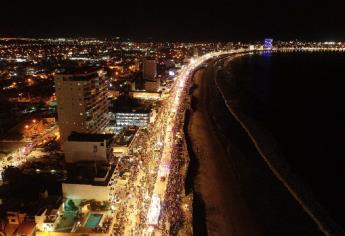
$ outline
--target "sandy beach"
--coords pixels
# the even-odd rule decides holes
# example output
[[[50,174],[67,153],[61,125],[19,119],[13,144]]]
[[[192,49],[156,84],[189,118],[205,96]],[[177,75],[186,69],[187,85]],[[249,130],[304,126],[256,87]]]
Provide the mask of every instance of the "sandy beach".
[[[193,111],[189,123],[188,135],[194,153],[198,162],[198,166],[194,181],[194,192],[203,201],[207,235],[323,235],[316,224],[310,218],[282,185],[274,176],[261,158],[247,136],[222,105],[222,101],[216,97],[215,89],[212,85],[213,68],[211,66],[195,73],[194,80],[194,87],[192,98],[192,105]],[[200,217],[195,210],[194,217]]]
[[[206,99],[205,92],[205,83],[202,83],[204,72],[202,69],[195,73],[194,81],[197,87],[194,92],[193,96],[202,98],[200,102],[198,101],[196,109],[192,116],[192,121],[190,125],[190,131],[195,152],[199,159],[199,173],[196,178],[195,185],[195,191],[201,194],[206,204],[207,226],[208,235],[256,235],[260,234],[260,229],[258,225],[250,214],[248,209],[241,197],[238,190],[239,186],[235,181],[235,173],[229,163],[225,161],[226,155],[214,132],[209,124],[209,118],[207,115],[207,110],[205,103],[202,99]]]

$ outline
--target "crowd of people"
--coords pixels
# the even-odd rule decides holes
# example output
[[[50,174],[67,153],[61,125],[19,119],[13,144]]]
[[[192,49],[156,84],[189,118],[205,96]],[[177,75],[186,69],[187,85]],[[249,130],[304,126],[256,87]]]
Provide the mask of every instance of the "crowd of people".
[[[172,157],[170,163],[170,170],[166,193],[162,211],[161,224],[162,230],[164,235],[177,235],[182,226],[184,222],[184,214],[181,208],[181,193],[183,192],[184,184],[184,176],[181,172],[181,169],[185,163],[185,159],[183,159],[183,150],[184,138],[180,136],[176,135],[182,132],[184,121],[185,107],[184,105],[180,105],[176,114],[176,121],[172,130],[174,139],[172,151]],[[183,91],[182,97],[186,97]]]
[[[146,129],[142,129],[138,131],[137,137],[131,148],[132,161],[129,169],[125,169],[130,173],[128,180],[124,189],[118,189],[115,195],[131,195],[122,201],[116,215],[116,222],[113,231],[113,235],[123,235],[126,230],[126,226],[131,225],[129,221],[134,219],[129,219],[129,216],[134,213],[136,220],[134,227],[130,229],[130,234],[137,235],[141,235],[147,225],[147,212],[150,202],[149,196],[151,196],[153,191],[155,181],[157,177],[158,168],[161,155],[160,151],[156,151],[152,148],[157,142],[157,137],[164,135],[162,129],[157,126],[164,125],[162,118],[163,118],[162,111],[161,116],[158,118],[155,126],[150,126]],[[125,165],[120,165],[118,166],[122,167]],[[132,198],[135,202],[131,201]],[[137,150],[134,153],[133,150]]]
[[[162,159],[164,144],[164,138],[166,134],[167,126],[167,116],[173,117],[172,135],[171,140],[172,145],[169,164],[169,173],[166,180],[161,181],[167,181],[165,196],[162,200],[162,207],[158,225],[155,228],[160,231],[162,235],[176,235],[183,224],[184,220],[184,214],[181,207],[181,193],[183,193],[184,183],[184,176],[181,169],[185,162],[183,158],[183,149],[184,139],[180,135],[184,124],[185,103],[180,103],[176,112],[171,111],[173,104],[173,98],[162,102],[156,121],[146,129],[140,129],[131,149],[132,161],[130,167],[126,166],[130,174],[124,189],[118,191],[116,195],[124,196],[116,213],[116,220],[113,231],[113,235],[124,235],[125,231],[131,235],[143,235],[147,226],[147,216],[150,205],[150,197],[153,193],[154,187],[157,180],[159,166]],[[181,100],[186,98],[186,88],[179,95]],[[172,98],[178,95],[172,94]]]
[[[185,161],[181,158],[182,156],[182,141],[183,140],[179,139],[176,144],[174,150],[172,159],[170,165],[170,174],[167,187],[165,201],[164,200],[163,210],[162,223],[163,231],[168,235],[177,235],[177,233],[184,221],[184,216],[181,208],[180,207],[180,196],[183,189],[183,177],[180,172],[181,168]],[[170,225],[170,229],[166,229],[166,225]],[[168,224],[164,223],[168,221]]]

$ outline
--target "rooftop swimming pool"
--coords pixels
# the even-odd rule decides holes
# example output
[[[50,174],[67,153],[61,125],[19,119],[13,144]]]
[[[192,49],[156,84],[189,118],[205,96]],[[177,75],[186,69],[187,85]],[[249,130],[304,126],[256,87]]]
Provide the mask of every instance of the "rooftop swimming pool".
[[[101,214],[97,214],[91,213],[93,214],[90,214],[88,218],[86,224],[85,222],[85,227],[92,228],[96,227],[97,225],[98,227],[99,222],[100,222],[103,215]]]

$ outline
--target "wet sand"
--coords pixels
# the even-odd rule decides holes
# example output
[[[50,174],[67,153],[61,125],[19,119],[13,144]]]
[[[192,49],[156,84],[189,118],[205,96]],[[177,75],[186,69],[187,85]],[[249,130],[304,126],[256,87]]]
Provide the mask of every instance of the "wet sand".
[[[195,181],[194,190],[196,194],[200,193],[203,202],[204,200],[206,215],[206,223],[208,235],[260,235],[260,228],[251,215],[240,194],[239,187],[235,180],[235,173],[230,164],[226,160],[226,155],[213,130],[208,117],[204,99],[206,99],[205,92],[205,83],[202,82],[204,71],[200,70],[195,73],[194,80],[196,87],[192,96],[201,99],[197,101],[196,108],[192,115],[189,130],[191,135],[194,152],[198,158],[198,163],[199,169]]]

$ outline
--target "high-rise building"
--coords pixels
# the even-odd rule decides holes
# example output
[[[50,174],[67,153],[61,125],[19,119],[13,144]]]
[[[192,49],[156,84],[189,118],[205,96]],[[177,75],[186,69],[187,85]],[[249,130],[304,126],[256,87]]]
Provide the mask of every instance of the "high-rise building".
[[[106,79],[106,73],[100,69],[87,69],[85,70],[59,73],[55,75],[55,85],[58,108],[58,123],[60,130],[60,134],[63,141],[67,140],[69,136],[73,131],[83,133],[97,133],[102,132],[102,129],[109,123],[108,112],[108,105]]]
[[[193,57],[198,57],[199,55],[199,49],[196,47],[194,47],[193,50]]]
[[[143,61],[143,76],[144,80],[147,80],[152,81],[156,79],[157,71],[156,61],[154,59],[146,58]]]
[[[151,92],[156,92],[159,90],[160,86],[160,80],[158,76],[157,75],[157,68],[156,61],[153,59],[149,58],[145,58],[143,62],[143,70],[144,88],[145,90]]]

